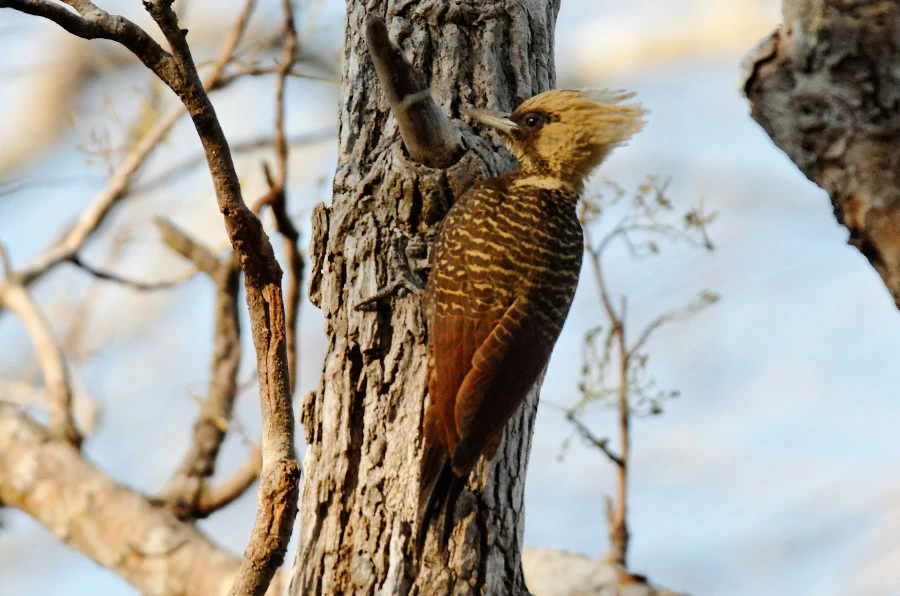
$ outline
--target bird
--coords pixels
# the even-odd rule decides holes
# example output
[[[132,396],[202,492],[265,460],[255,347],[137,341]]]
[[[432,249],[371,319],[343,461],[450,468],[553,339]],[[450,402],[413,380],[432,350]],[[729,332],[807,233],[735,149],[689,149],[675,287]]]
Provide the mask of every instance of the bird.
[[[476,183],[453,204],[442,223],[430,255],[430,273],[422,297],[428,337],[429,378],[417,512],[416,552],[421,556],[430,524],[437,523],[440,551],[446,552],[455,504],[480,458],[491,460],[498,450],[506,423],[542,375],[568,313],[577,285],[583,254],[583,231],[575,209],[590,174],[612,151],[642,129],[647,111],[637,102],[626,103],[636,94],[620,90],[550,90],[524,101],[510,114],[481,110],[463,110],[471,119],[498,132],[519,163],[518,169]]]

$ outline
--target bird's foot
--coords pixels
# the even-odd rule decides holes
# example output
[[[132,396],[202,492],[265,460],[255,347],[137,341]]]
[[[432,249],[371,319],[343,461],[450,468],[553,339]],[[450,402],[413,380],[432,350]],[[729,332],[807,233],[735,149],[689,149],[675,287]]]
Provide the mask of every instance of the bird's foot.
[[[389,283],[377,290],[375,294],[363,300],[354,307],[358,311],[366,311],[373,310],[377,307],[377,303],[396,294],[399,297],[403,297],[410,293],[418,297],[424,289],[424,284],[419,276],[414,272],[427,267],[427,256],[423,259],[420,253],[427,253],[427,247],[422,239],[415,237],[411,239],[398,231],[394,233],[391,243],[389,254],[390,266],[395,273],[395,277]]]

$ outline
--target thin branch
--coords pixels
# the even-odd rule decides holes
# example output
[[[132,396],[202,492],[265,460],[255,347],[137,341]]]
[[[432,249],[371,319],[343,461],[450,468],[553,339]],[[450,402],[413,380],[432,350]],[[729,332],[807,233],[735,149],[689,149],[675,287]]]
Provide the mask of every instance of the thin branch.
[[[579,433],[589,444],[600,449],[617,467],[621,468],[625,466],[624,460],[613,452],[608,446],[609,440],[607,437],[600,438],[593,434],[590,429],[579,420],[573,411],[567,411],[566,417],[576,428]]]
[[[199,155],[180,160],[167,169],[156,174],[152,178],[143,179],[131,189],[131,194],[136,195],[146,193],[158,188],[162,185],[173,181],[189,173],[197,166],[206,163],[204,155]],[[287,138],[288,147],[293,148],[306,146],[333,140],[336,134],[336,128],[330,126],[311,132],[293,135]],[[268,137],[260,137],[236,142],[230,146],[234,155],[270,148],[275,143],[274,136]],[[0,190],[0,196],[4,192]]]
[[[602,252],[607,245],[612,235],[606,237],[598,248],[593,248],[593,241],[589,226],[584,226],[583,230],[585,247],[589,258],[598,288],[600,292],[603,305],[609,319],[614,327],[622,325],[622,320],[612,304],[603,274],[602,265]]]
[[[301,236],[288,215],[286,194],[288,170],[288,148],[285,132],[285,92],[286,80],[293,67],[298,44],[292,4],[290,0],[284,0],[284,45],[280,62],[278,66],[275,99],[275,139],[274,143],[278,170],[274,179],[268,167],[264,166],[264,173],[270,189],[276,190],[271,205],[279,234],[283,237],[289,277],[286,295],[286,336],[289,372],[291,381],[291,392],[296,387],[299,356],[299,350],[296,338],[298,333],[297,327],[301,289],[304,272],[304,263],[298,245]]]
[[[252,64],[224,75],[221,79],[221,85],[226,85],[237,79],[247,77],[258,77],[271,75],[279,72],[281,66],[260,66],[256,64]],[[300,79],[322,82],[336,85],[340,82],[332,77],[314,75],[290,69],[287,73],[287,76]]]
[[[165,81],[185,103],[203,145],[212,178],[219,209],[224,217],[226,230],[243,268],[252,331],[257,354],[263,428],[261,446],[263,463],[260,478],[257,518],[236,579],[230,591],[232,595],[263,595],[284,558],[297,510],[299,470],[294,447],[294,421],[287,356],[284,303],[280,285],[282,272],[261,223],[243,201],[240,185],[228,143],[209,97],[204,91],[182,30],[168,0],[157,0],[148,4],[148,10],[170,43],[181,76]],[[285,0],[285,11],[292,10]]]
[[[9,275],[10,266],[5,248],[0,244],[0,256],[7,274],[6,280],[0,284],[0,301],[21,319],[29,334],[43,374],[45,387],[48,416],[47,432],[55,440],[67,441],[78,448],[83,438],[74,423],[72,412],[73,394],[68,367],[64,353],[53,335],[50,324],[42,312],[16,277]]]
[[[110,178],[105,188],[79,217],[75,223],[56,243],[41,254],[29,265],[19,270],[17,274],[26,287],[40,279],[57,265],[70,259],[78,252],[90,235],[98,229],[115,204],[128,194],[132,179],[160,143],[169,133],[185,112],[185,106],[179,103],[166,111],[152,127],[141,137]],[[223,68],[232,59],[240,37],[238,33],[245,30],[249,13],[246,6],[223,43],[217,59],[210,74],[204,82],[206,88],[221,87],[218,83]],[[7,6],[19,9],[20,4],[32,4],[44,6],[53,6],[72,15],[67,9],[36,0],[0,0],[0,7]]]
[[[305,264],[298,245],[300,238],[299,232],[293,224],[287,211],[286,196],[282,180],[277,182],[273,179],[268,167],[265,163],[263,169],[270,191],[256,204],[256,212],[266,203],[271,206],[279,234],[284,238],[284,247],[289,275],[286,296],[286,324],[288,359],[292,392],[297,383],[297,368],[299,360],[299,349],[296,339],[298,332],[297,325],[300,301],[300,291],[304,275]],[[287,160],[284,152],[284,165]]]
[[[212,70],[206,77],[205,87],[210,91],[224,87],[233,79],[225,81],[223,77],[223,70],[232,61],[238,46],[244,35],[248,23],[256,4],[256,0],[246,0],[235,22],[227,33],[214,61]]]
[[[82,0],[71,0],[67,3],[75,8],[80,14],[76,14],[62,6],[43,0],[0,0],[0,8],[12,8],[21,12],[51,20],[73,35],[86,39],[105,39],[115,41],[127,48],[153,72],[161,78],[170,76],[173,69],[172,56],[167,52],[148,34],[133,22],[119,15],[109,14],[90,2]]]
[[[377,75],[400,129],[403,142],[413,160],[431,167],[444,168],[455,162],[462,152],[459,132],[449,118],[433,100],[419,73],[405,61],[400,50],[390,41],[384,20],[370,13],[365,20],[367,46],[372,57]]]
[[[164,139],[184,112],[183,106],[177,106],[165,113],[139,141],[111,177],[106,187],[81,214],[73,226],[51,247],[35,259],[32,263],[17,272],[24,286],[29,285],[42,277],[58,264],[71,259],[83,245],[89,236],[99,227],[115,204],[126,196],[132,176],[137,172],[162,139]]]
[[[140,291],[153,291],[169,289],[181,284],[193,277],[196,273],[196,270],[189,270],[184,274],[176,278],[169,280],[163,280],[155,282],[143,282],[129,279],[114,273],[104,271],[84,263],[78,255],[70,258],[70,262],[92,276],[98,279],[111,282],[131,288]]]
[[[245,463],[229,478],[217,486],[205,489],[197,504],[196,517],[200,518],[205,517],[227,506],[247,491],[258,479],[262,466],[262,458],[261,447],[258,443],[251,452]]]
[[[101,295],[102,280],[95,278],[82,298],[66,313],[68,321],[65,332],[61,335],[61,342],[73,360],[85,359],[86,355],[85,343],[88,336],[85,332],[89,326],[92,312],[96,307]],[[104,259],[104,266],[112,267],[120,256],[127,240],[127,228],[123,227],[116,230],[113,234]]]
[[[260,476],[259,501],[255,525],[230,594],[263,595],[283,560],[296,515],[300,469],[296,460],[293,435],[294,423],[287,358],[284,303],[280,285],[281,271],[271,245],[259,220],[243,201],[240,185],[229,146],[213,106],[202,82],[170,0],[150,0],[144,4],[171,45],[172,56],[166,55],[166,68],[156,67],[154,71],[179,97],[191,118],[203,146],[211,176],[219,209],[223,215],[226,230],[243,269],[252,331],[257,354],[263,428],[261,446],[263,464]],[[143,48],[128,46],[128,40],[110,36],[137,54],[144,63],[152,62],[152,52],[140,56]],[[2,6],[30,4],[27,0],[0,0]],[[111,17],[97,10],[97,17],[109,24]],[[68,258],[75,254],[74,250],[64,256]]]
[[[220,269],[220,263],[215,254],[201,243],[193,239],[186,233],[164,218],[158,217],[153,220],[167,246],[180,255],[194,264],[197,268],[205,273],[212,279],[217,279]]]
[[[687,319],[693,316],[706,307],[713,304],[718,301],[719,297],[716,293],[707,291],[702,294],[692,303],[680,309],[667,312],[653,320],[643,331],[635,343],[630,347],[626,353],[626,357],[630,358],[640,350],[654,332],[666,323]]]

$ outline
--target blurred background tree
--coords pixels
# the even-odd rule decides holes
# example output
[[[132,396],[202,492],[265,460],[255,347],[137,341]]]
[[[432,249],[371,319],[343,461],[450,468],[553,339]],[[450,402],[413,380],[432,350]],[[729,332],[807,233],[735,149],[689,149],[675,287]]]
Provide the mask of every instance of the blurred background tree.
[[[603,559],[626,568],[630,535],[627,517],[629,463],[631,448],[631,426],[633,418],[662,415],[664,403],[679,396],[678,390],[661,390],[649,372],[646,345],[656,331],[668,323],[688,319],[719,300],[718,294],[707,290],[688,305],[674,308],[654,317],[636,330],[628,316],[627,297],[609,288],[604,274],[603,257],[611,243],[618,241],[624,244],[636,267],[640,259],[660,255],[664,244],[681,241],[711,251],[715,248],[708,235],[707,226],[715,220],[716,214],[705,214],[702,200],[682,214],[673,214],[673,203],[666,193],[666,185],[652,175],[633,193],[628,193],[620,186],[611,182],[598,194],[584,198],[580,206],[580,219],[585,230],[586,254],[600,298],[604,324],[588,330],[584,335],[583,364],[579,386],[581,398],[564,412],[580,437],[603,453],[616,469],[616,497],[605,496],[610,547]],[[618,440],[615,447],[610,446],[610,439],[599,435],[583,422],[585,412],[598,404],[616,410]],[[614,224],[602,225],[602,220],[617,219]],[[593,240],[600,231],[600,241]]]

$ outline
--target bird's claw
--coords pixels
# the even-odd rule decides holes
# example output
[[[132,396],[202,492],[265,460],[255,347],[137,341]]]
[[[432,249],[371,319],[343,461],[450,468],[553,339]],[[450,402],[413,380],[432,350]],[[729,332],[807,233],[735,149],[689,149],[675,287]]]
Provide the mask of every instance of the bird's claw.
[[[418,297],[424,289],[424,285],[420,278],[413,272],[407,253],[407,246],[410,242],[409,238],[400,232],[395,232],[391,242],[389,256],[391,267],[396,273],[396,277],[387,284],[379,289],[376,293],[358,303],[354,309],[358,311],[368,311],[375,310],[378,302],[391,297],[395,294],[399,297],[404,297],[410,293]],[[417,266],[421,266],[417,259]]]

